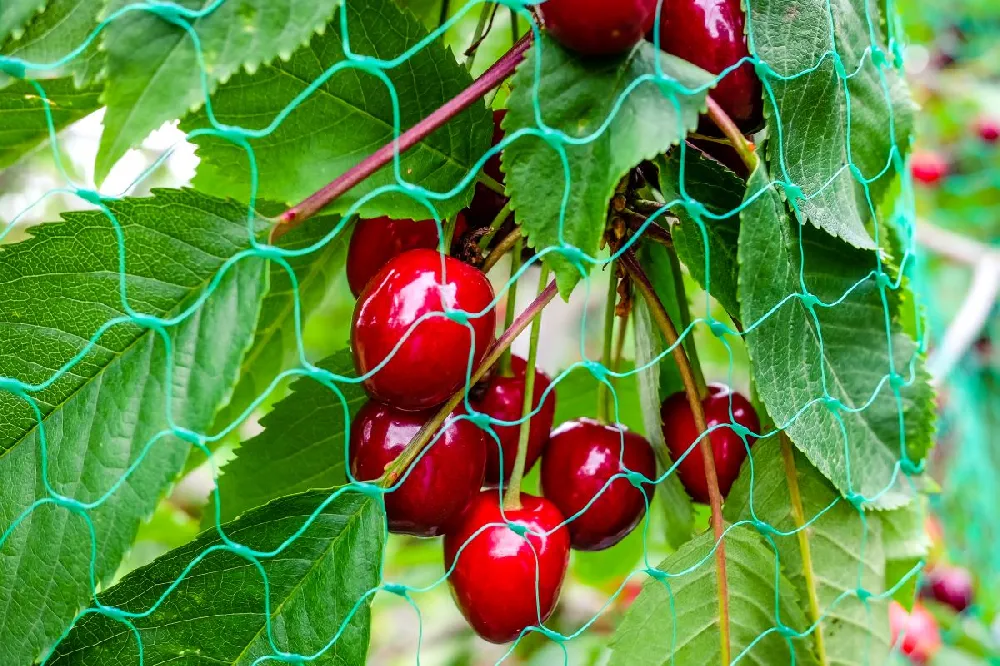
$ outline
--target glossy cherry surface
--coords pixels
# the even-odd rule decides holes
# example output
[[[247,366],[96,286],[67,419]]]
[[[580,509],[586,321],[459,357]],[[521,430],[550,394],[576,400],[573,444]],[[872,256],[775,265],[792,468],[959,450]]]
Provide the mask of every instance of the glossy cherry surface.
[[[699,66],[712,74],[720,74],[749,55],[745,31],[745,17],[740,0],[670,0],[663,3],[659,31],[661,49]],[[711,96],[744,132],[756,131],[762,121],[762,86],[751,63],[745,63],[729,73],[710,91]]]
[[[909,613],[897,601],[891,601],[889,607],[889,619],[891,638],[894,646],[898,646],[900,652],[916,664],[926,664],[931,659],[941,646],[941,636],[936,620],[928,610],[918,603],[914,604],[913,610]]]
[[[691,497],[697,502],[708,503],[709,496],[703,456],[700,449],[700,443],[692,448],[692,444],[701,434],[697,427],[685,393],[679,392],[668,397],[661,406],[661,416],[664,438],[674,462],[691,449],[677,469],[677,474]],[[722,384],[708,384],[708,394],[702,401],[707,429],[716,425],[736,422],[754,433],[759,433],[760,423],[754,408],[745,397]],[[746,447],[741,437],[727,426],[712,431],[708,436],[713,452],[719,489],[723,497],[727,495],[747,455]],[[755,439],[748,436],[748,444],[752,445]],[[732,420],[730,416],[730,399],[732,403]]]
[[[981,117],[976,122],[976,130],[977,134],[982,141],[992,144],[997,143],[1000,139],[1000,118],[988,117]]]
[[[654,25],[657,0],[548,0],[537,7],[543,19],[545,29],[563,45],[577,52],[588,55],[604,55],[624,52],[637,44]]]
[[[916,151],[911,155],[910,168],[912,176],[917,182],[927,186],[932,186],[937,184],[947,176],[950,167],[948,161],[938,153],[926,151]]]
[[[358,299],[352,324],[352,347],[358,375],[367,374],[388,358],[387,363],[365,381],[364,386],[371,397],[401,409],[420,410],[442,403],[465,383],[470,360],[475,368],[495,337],[495,309],[490,307],[495,294],[485,274],[470,266],[432,250],[419,249],[408,251],[394,258],[371,279]],[[469,326],[444,316],[421,317],[451,310],[467,312]],[[395,348],[409,331],[409,337]]]
[[[394,220],[387,217],[358,220],[356,224],[349,244],[346,263],[346,274],[352,294],[357,297],[370,279],[390,260],[407,250],[420,248],[433,249],[439,247],[439,235],[435,220]]]
[[[395,489],[385,495],[385,506],[390,532],[419,536],[439,536],[456,520],[482,484],[486,453],[484,432],[466,419],[447,424],[441,433],[411,468],[408,475]],[[372,481],[382,476],[387,465],[394,461],[421,427],[435,414],[434,410],[422,412],[406,412],[370,400],[360,409],[351,425],[350,442],[350,461],[352,473],[357,480]]]
[[[638,473],[652,480],[656,479],[656,461],[652,448],[642,436],[617,426],[604,425],[593,419],[584,418],[563,424],[552,433],[542,460],[541,477],[543,495],[554,503],[567,518],[572,547],[579,550],[601,550],[615,545],[635,528],[645,514],[647,501],[651,501],[655,487],[652,483],[644,483],[641,490],[623,476],[610,481],[617,474]],[[575,515],[596,497],[595,501],[581,515]]]
[[[483,638],[494,643],[504,643],[516,639],[524,628],[541,624],[550,616],[557,602],[568,564],[570,541],[560,511],[545,498],[521,494],[521,509],[502,512],[497,489],[488,489],[475,496],[454,530],[447,532],[444,541],[445,566],[449,569],[455,564],[448,579],[457,605],[473,629]],[[506,521],[529,530],[523,536],[511,530]]]
[[[524,400],[526,361],[514,355],[511,360],[512,376],[506,377],[495,374],[489,380],[481,397],[471,403],[474,408],[500,421],[515,422],[521,419]],[[546,374],[536,369],[533,391],[532,410],[542,407],[530,420],[525,467],[525,475],[532,469],[549,438],[555,411],[555,391],[550,392],[542,404],[542,397],[552,381]],[[515,463],[520,433],[520,425],[504,426],[495,424],[493,428],[497,433],[503,453],[503,478],[505,485],[509,480]],[[496,486],[501,479],[500,452],[495,440],[487,434],[487,457],[485,481],[487,485]]]
[[[960,567],[941,564],[936,564],[927,573],[921,592],[923,596],[932,598],[939,602],[949,606],[957,612],[961,613],[971,606],[974,598],[974,588],[972,578],[968,571]]]

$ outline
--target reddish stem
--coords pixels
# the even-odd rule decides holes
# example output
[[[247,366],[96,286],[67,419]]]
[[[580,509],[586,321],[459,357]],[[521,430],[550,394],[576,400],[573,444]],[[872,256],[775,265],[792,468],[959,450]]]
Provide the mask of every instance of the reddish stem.
[[[401,155],[456,115],[482,97],[509,77],[524,58],[524,54],[530,46],[532,33],[529,32],[480,77],[467,88],[424,119],[304,200],[281,214],[271,233],[272,243],[363,181],[392,160],[397,153]]]

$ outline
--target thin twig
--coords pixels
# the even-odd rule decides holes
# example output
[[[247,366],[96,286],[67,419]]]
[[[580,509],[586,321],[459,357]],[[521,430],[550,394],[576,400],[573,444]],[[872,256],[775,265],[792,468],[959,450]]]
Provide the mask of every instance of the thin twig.
[[[272,243],[363,181],[391,161],[397,154],[401,155],[467,107],[474,103],[512,74],[530,46],[532,33],[529,32],[480,77],[461,93],[405,132],[304,200],[281,214],[271,233]]]
[[[439,410],[430,420],[425,423],[393,463],[388,466],[382,482],[385,487],[392,486],[419,455],[451,413],[462,402],[466,386],[462,386]],[[502,354],[528,326],[534,318],[557,294],[556,284],[553,280],[515,320],[511,327],[506,330],[491,347],[478,367],[472,374],[470,386],[483,379]]]
[[[611,369],[614,333],[615,309],[617,298],[618,272],[617,260],[608,264],[609,276],[609,284],[605,309],[602,355],[602,363],[606,369]],[[609,405],[611,390],[607,383],[599,382],[597,388],[597,417],[600,422],[605,424],[609,422],[609,416],[610,410]]]
[[[952,322],[942,337],[941,342],[934,351],[928,362],[928,367],[936,382],[943,381],[961,360],[979,337],[990,316],[1000,296],[1000,254],[983,256],[976,264],[972,284]]]
[[[651,315],[661,332],[667,345],[673,348],[673,357],[678,367],[696,427],[700,433],[705,433],[707,428],[699,390],[699,386],[683,345],[679,344],[677,330],[631,248],[622,254],[620,260],[647,303]],[[711,509],[711,520],[717,544],[716,555],[719,596],[720,632],[722,664],[730,664],[730,645],[729,606],[725,548],[723,536],[725,529],[722,513],[722,496],[719,488],[713,453],[709,437],[704,435],[699,445],[703,459]]]
[[[751,173],[757,169],[757,157],[751,145],[733,121],[711,96],[707,96],[706,100],[709,117],[723,133],[729,141]]]
[[[520,227],[515,227],[515,229],[501,240],[485,259],[481,269],[485,273],[490,271],[500,260],[506,253],[510,251],[523,235]]]
[[[966,236],[944,229],[926,221],[918,220],[916,226],[916,242],[933,253],[957,262],[973,265],[978,263],[985,257],[992,255],[1000,258],[1000,251]]]

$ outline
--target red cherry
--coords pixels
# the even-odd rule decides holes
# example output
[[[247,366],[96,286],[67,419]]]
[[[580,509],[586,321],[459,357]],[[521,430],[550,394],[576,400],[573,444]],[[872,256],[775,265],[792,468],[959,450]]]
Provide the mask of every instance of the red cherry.
[[[924,185],[931,186],[938,184],[949,173],[949,165],[946,159],[938,153],[926,151],[916,151],[911,155],[910,168],[911,174],[916,181]]]
[[[893,645],[898,645],[901,652],[916,664],[924,664],[928,662],[941,646],[941,638],[937,623],[932,614],[919,604],[914,604],[913,610],[909,614],[897,601],[891,601],[889,607],[889,617],[890,631]],[[900,643],[900,633],[902,637]]]
[[[492,190],[481,183],[476,183],[474,197],[467,210],[470,225],[474,228],[483,228],[489,226],[507,203],[507,197]],[[483,168],[483,172],[499,183],[504,184],[504,175],[501,170],[501,154],[497,153],[489,158]],[[506,115],[507,110],[495,110],[493,114],[494,130],[492,140],[492,146],[497,146],[503,139],[505,135],[501,125]]]
[[[716,76],[750,55],[744,27],[745,19],[740,0],[672,0],[663,2],[659,29],[661,49],[699,66]],[[711,96],[744,132],[756,131],[762,121],[762,87],[751,62],[745,63],[729,73],[710,91]]]
[[[498,420],[512,422],[521,420],[524,398],[526,360],[515,356],[511,360],[513,376],[506,377],[495,374],[489,381],[481,398],[472,402],[473,408]],[[526,453],[525,474],[532,469],[549,437],[555,410],[555,393],[551,391],[543,404],[542,397],[552,380],[536,368],[533,392],[533,410],[542,404],[542,408],[531,418]],[[520,433],[520,425],[507,426],[493,425],[503,451],[503,481],[509,481],[515,463]],[[487,456],[485,484],[495,486],[502,480],[497,443],[487,434]]]
[[[701,433],[697,428],[685,393],[679,392],[668,397],[661,406],[664,439],[675,462],[691,448],[690,452],[677,468],[678,477],[695,502],[708,503],[709,495],[703,457],[699,444],[692,448],[692,444]],[[752,405],[745,397],[722,384],[709,384],[707,395],[702,402],[707,427],[732,423],[730,416],[730,400],[735,423],[743,426],[753,433],[758,433],[760,428],[759,420]],[[741,438],[729,427],[720,427],[708,435],[713,452],[719,489],[723,497],[727,495],[747,454],[746,446]],[[752,446],[756,438],[748,436],[747,443]]]
[[[617,544],[636,527],[644,515],[655,488],[650,482],[641,491],[622,475],[611,481],[615,475],[634,472],[656,480],[656,461],[652,448],[644,438],[621,427],[604,425],[594,419],[582,418],[562,425],[552,433],[542,461],[541,480],[544,496],[552,501],[567,518],[573,548],[580,550],[602,550]],[[584,513],[576,515],[596,497]]]
[[[439,244],[439,235],[435,220],[394,220],[387,217],[360,220],[356,223],[349,245],[346,263],[346,274],[352,294],[357,298],[371,277],[377,273],[389,260],[407,250],[420,248],[435,249]]]
[[[428,537],[441,535],[458,517],[481,486],[485,467],[486,444],[484,432],[466,419],[448,423],[441,433],[412,466],[402,483],[384,496],[390,532]],[[362,481],[372,481],[382,476],[387,466],[394,461],[424,424],[435,414],[434,410],[419,412],[406,412],[370,400],[360,409],[351,425],[350,440],[350,466],[355,478]]]
[[[1000,119],[985,116],[980,118],[976,122],[976,131],[980,139],[985,142],[991,144],[997,143],[1000,139]]]
[[[445,567],[450,570],[449,582],[458,607],[473,629],[483,638],[495,644],[515,640],[525,628],[542,624],[554,610],[565,575],[569,557],[569,536],[559,510],[545,498],[521,494],[521,509],[501,511],[498,491],[489,488],[475,496],[454,529],[444,536]],[[508,527],[508,522],[529,530],[522,536]]]
[[[465,384],[471,351],[473,367],[479,364],[495,337],[495,311],[491,306],[494,296],[493,288],[483,273],[464,263],[431,250],[419,249],[408,251],[391,260],[369,282],[358,299],[352,324],[352,347],[358,375],[369,373],[387,358],[387,363],[363,383],[371,397],[401,409],[418,410],[432,407],[443,402]],[[445,316],[421,317],[451,310],[467,313],[470,328]],[[408,331],[410,335],[395,349]]]
[[[585,55],[604,55],[624,52],[638,43],[653,26],[658,0],[548,0],[536,7],[542,16],[546,31],[567,47]]]
[[[963,612],[972,604],[974,596],[973,581],[968,571],[959,567],[938,564],[928,571],[922,592],[923,596],[932,598],[939,602],[949,606],[959,613]]]

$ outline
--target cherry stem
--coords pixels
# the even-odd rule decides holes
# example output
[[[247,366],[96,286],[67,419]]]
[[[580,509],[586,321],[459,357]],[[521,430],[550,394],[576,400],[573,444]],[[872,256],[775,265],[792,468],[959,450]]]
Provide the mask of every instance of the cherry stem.
[[[606,369],[611,369],[614,334],[615,310],[618,280],[617,269],[617,261],[612,261],[608,266],[610,277],[605,312],[603,336],[602,363]],[[609,423],[612,410],[611,399],[612,394],[609,385],[602,380],[597,387],[597,418],[603,424]]]
[[[465,66],[468,71],[472,69],[480,46],[491,30],[498,7],[498,4],[484,3],[474,32],[473,39],[470,45],[464,53],[466,60]]]
[[[505,196],[505,192],[504,185],[487,174],[481,171],[477,175],[477,182],[478,182],[497,194]]]
[[[443,253],[447,256],[451,254],[451,249],[458,218],[457,216],[445,221],[442,229],[443,235]]]
[[[523,233],[520,228],[515,228],[511,233],[504,237],[490,253],[484,261],[481,270],[485,273],[493,268],[507,252],[514,248],[523,237]]]
[[[689,405],[698,431],[704,433],[707,429],[698,383],[676,329],[669,315],[658,297],[652,284],[636,258],[634,251],[630,248],[622,254],[620,261],[647,303],[652,317],[660,330],[668,346],[672,347],[672,353],[679,370]],[[730,643],[729,606],[724,537],[725,528],[722,513],[722,496],[719,488],[713,453],[709,437],[703,435],[700,445],[706,475],[711,511],[711,520],[717,544],[716,554],[719,595],[720,636],[721,644],[721,663],[730,664]]]
[[[431,440],[435,434],[448,417],[462,401],[466,393],[464,385],[439,410],[431,419],[426,422],[396,459],[388,465],[382,480],[383,487],[390,487],[396,483]],[[497,361],[501,355],[528,326],[537,314],[554,298],[558,291],[555,281],[552,281],[512,323],[490,348],[480,364],[472,374],[468,385],[471,386],[482,380]]]
[[[540,308],[533,318],[529,340],[529,348],[525,371],[524,388],[524,396],[522,408],[522,421],[520,425],[517,454],[507,490],[504,497],[504,511],[520,509],[521,485],[525,470],[530,429],[530,414],[533,408],[533,397],[535,378],[535,371],[542,316],[542,311]],[[539,280],[539,297],[543,292],[548,281],[549,269],[547,265],[543,263]]]
[[[818,596],[811,555],[811,545],[809,539],[809,530],[805,529],[806,521],[798,480],[794,454],[791,443],[786,434],[782,432],[779,437],[789,493],[791,513],[796,527],[796,533],[803,564],[803,573],[806,583],[811,619],[815,626],[815,646],[819,664],[826,665],[827,661],[824,638],[821,621],[823,617]]]
[[[506,303],[504,326],[504,330],[509,329],[515,319],[517,296],[517,274],[521,266],[521,242],[519,238],[513,243],[514,249],[511,260],[510,277]],[[512,376],[512,353],[508,347],[500,358],[499,371],[502,376]]]
[[[532,41],[532,33],[529,32],[466,89],[425,118],[316,192],[281,214],[271,232],[270,242],[274,243],[285,234],[318,212],[392,161],[396,155],[401,155],[459,113],[481,98],[511,75],[522,61]]]
[[[500,210],[491,223],[487,232],[480,241],[479,246],[480,250],[485,251],[496,235],[503,224],[510,215],[511,211],[509,200]]]
[[[631,308],[628,308],[620,318],[618,333],[612,367],[612,371],[617,373],[621,371],[621,367],[626,339],[629,320],[631,313]],[[626,303],[628,301],[626,293]]]
[[[757,169],[757,157],[751,145],[733,121],[711,96],[706,96],[708,115],[715,125],[722,131],[751,173]]]

